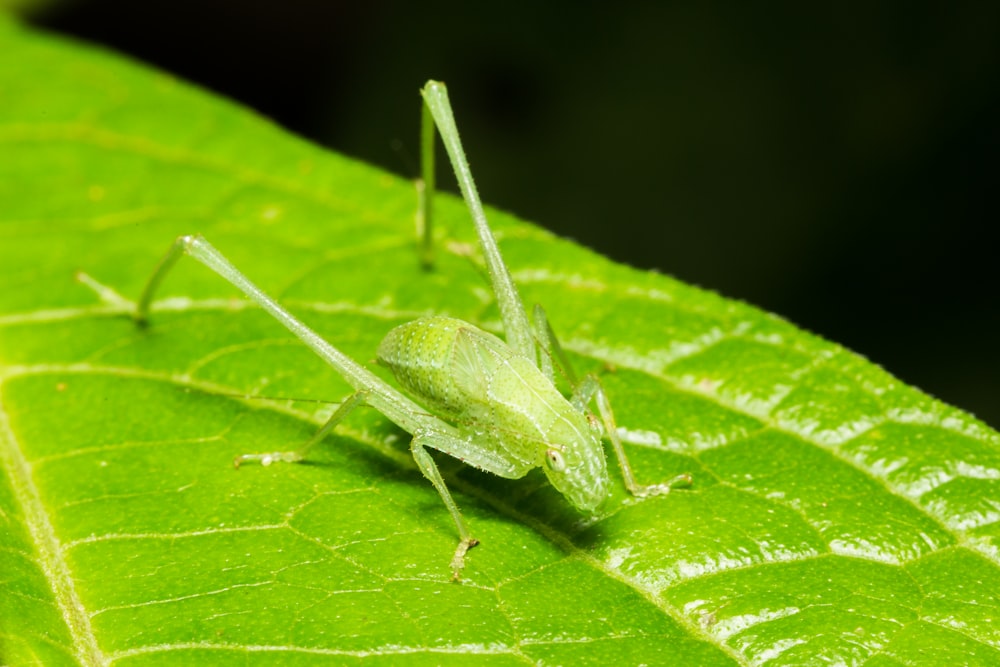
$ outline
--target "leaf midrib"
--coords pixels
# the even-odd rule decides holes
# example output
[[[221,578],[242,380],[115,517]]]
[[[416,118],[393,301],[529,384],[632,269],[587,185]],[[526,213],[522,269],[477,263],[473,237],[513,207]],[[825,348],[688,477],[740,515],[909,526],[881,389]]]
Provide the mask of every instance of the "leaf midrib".
[[[28,475],[11,475],[18,502],[27,509],[28,521],[33,533],[41,533],[51,557],[43,557],[43,570],[49,577],[67,623],[74,620],[77,627],[71,627],[71,637],[83,665],[102,665],[130,655],[182,648],[183,644],[171,644],[167,647],[146,647],[105,656],[100,651],[90,625],[90,617],[75,591],[64,554],[75,547],[99,540],[145,538],[148,534],[112,534],[86,538],[63,544],[56,538],[41,500]],[[532,529],[570,557],[585,563],[594,570],[630,588],[686,630],[690,635],[722,650],[738,665],[750,665],[743,656],[718,642],[654,592],[611,568],[574,544],[568,535],[531,516],[518,511],[501,499],[460,478],[448,476],[448,486],[488,505],[501,514]],[[10,379],[47,374],[103,375],[154,381],[211,394],[224,394],[236,391],[234,387],[194,379],[188,376],[123,367],[101,366],[89,363],[27,365],[7,367],[0,377],[0,388]],[[367,436],[365,432],[344,424],[337,430],[341,435],[369,448],[404,468],[417,469],[408,455]],[[246,650],[276,650],[337,655],[347,655],[353,652],[290,646],[272,647],[221,644],[216,647]],[[282,405],[257,406],[318,425],[322,422],[311,414]],[[34,463],[49,462],[92,451],[77,449],[65,456],[48,456],[37,459]],[[181,533],[157,533],[159,539],[191,537],[203,531],[188,531]],[[0,413],[0,438],[11,435],[5,413]],[[277,526],[256,526],[235,527],[228,531],[246,531]],[[13,446],[9,450],[29,467],[19,449]],[[21,486],[30,486],[31,499],[27,499],[20,490]],[[226,531],[213,528],[203,534],[213,534]],[[234,399],[249,405],[252,399]],[[215,646],[197,642],[197,648]],[[517,576],[503,583],[516,582]],[[437,652],[429,648],[423,652]],[[56,560],[55,567],[48,564]]]
[[[5,378],[0,377],[0,459],[17,504],[23,510],[30,541],[38,556],[39,567],[50,583],[57,604],[66,623],[77,658],[82,665],[95,666],[107,664],[91,626],[90,619],[78,594],[60,542],[50,521],[32,475],[32,465],[24,455],[11,426],[9,417],[3,405],[3,386]]]

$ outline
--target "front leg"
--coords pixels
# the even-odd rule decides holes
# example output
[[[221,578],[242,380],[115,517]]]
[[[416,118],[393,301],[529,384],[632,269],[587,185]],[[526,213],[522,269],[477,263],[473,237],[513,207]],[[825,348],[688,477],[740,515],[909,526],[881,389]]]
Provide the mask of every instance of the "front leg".
[[[617,426],[610,403],[603,388],[598,379],[592,375],[587,375],[577,388],[574,398],[586,406],[592,396],[595,399],[603,425],[620,465],[626,486],[630,493],[638,497],[666,494],[674,488],[690,486],[693,477],[688,473],[684,473],[673,478],[664,483],[648,485],[640,485],[636,479],[617,430]]]
[[[569,402],[579,411],[586,412],[591,399],[595,399],[604,429],[610,441],[621,468],[625,484],[630,493],[638,497],[664,494],[674,488],[691,485],[692,480],[690,474],[684,473],[664,483],[649,485],[642,485],[637,482],[617,430],[617,426],[610,403],[598,378],[592,375],[586,375],[578,384],[574,372],[562,347],[549,323],[546,313],[540,305],[535,305],[533,313],[535,334],[541,344],[541,368],[555,384],[555,369],[556,365],[574,387],[574,392]]]

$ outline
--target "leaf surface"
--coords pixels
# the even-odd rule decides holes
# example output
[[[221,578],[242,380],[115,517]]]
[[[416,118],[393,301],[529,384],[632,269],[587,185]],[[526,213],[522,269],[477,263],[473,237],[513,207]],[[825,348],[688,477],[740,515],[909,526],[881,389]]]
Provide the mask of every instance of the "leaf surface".
[[[493,479],[443,455],[436,457],[481,546],[472,551],[462,584],[448,581],[455,529],[437,495],[409,458],[406,435],[372,410],[357,411],[304,465],[231,467],[236,454],[290,448],[307,439],[334,407],[304,400],[256,401],[227,393],[335,401],[351,393],[346,384],[288,333],[199,264],[183,259],[154,303],[151,327],[140,331],[127,315],[146,278],[175,236],[200,231],[259,284],[350,356],[365,363],[389,328],[425,313],[447,313],[497,331],[499,319],[485,279],[460,250],[473,236],[461,201],[440,197],[443,252],[435,272],[419,270],[412,230],[416,197],[412,184],[308,144],[238,107],[109,53],[37,34],[0,18],[0,620],[0,661],[6,664],[84,665],[261,664],[481,664],[867,665],[992,664],[1000,663],[1000,481],[1000,438],[974,419],[905,385],[861,358],[772,316],[660,275],[630,270],[497,212],[490,218],[526,301],[543,303],[579,370],[599,373],[609,391],[639,479],[650,483],[690,471],[693,488],[646,500],[629,499],[617,478],[612,499],[596,518],[576,513],[537,473],[520,480]],[[399,94],[418,114],[417,90]]]

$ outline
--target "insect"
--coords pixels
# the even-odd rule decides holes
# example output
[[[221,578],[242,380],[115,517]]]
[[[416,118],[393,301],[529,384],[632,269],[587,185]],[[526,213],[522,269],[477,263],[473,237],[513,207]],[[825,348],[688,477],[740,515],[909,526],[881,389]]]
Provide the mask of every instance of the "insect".
[[[438,492],[457,527],[459,542],[450,563],[454,580],[459,578],[469,549],[477,544],[428,449],[438,450],[478,468],[506,478],[519,478],[541,466],[552,485],[580,510],[591,512],[608,498],[610,485],[601,435],[609,439],[629,491],[639,497],[661,494],[690,483],[690,475],[681,475],[663,484],[641,485],[636,480],[619,437],[610,403],[597,377],[588,375],[578,382],[541,306],[533,308],[533,328],[489,226],[462,147],[444,84],[430,80],[422,90],[422,186],[417,218],[422,235],[421,258],[430,265],[435,129],[440,133],[477,231],[488,274],[500,310],[506,341],[465,321],[443,316],[425,317],[392,329],[378,347],[377,360],[390,369],[411,399],[332,346],[257,287],[200,235],[179,236],[152,274],[138,302],[134,317],[141,326],[147,323],[152,298],[167,273],[182,255],[189,255],[227,280],[291,331],[338,372],[355,390],[311,439],[296,451],[242,455],[235,462],[257,461],[263,464],[299,461],[357,406],[365,402],[413,436],[409,446],[415,463]],[[555,386],[557,365],[575,388],[566,399]],[[587,409],[594,402],[598,417]]]

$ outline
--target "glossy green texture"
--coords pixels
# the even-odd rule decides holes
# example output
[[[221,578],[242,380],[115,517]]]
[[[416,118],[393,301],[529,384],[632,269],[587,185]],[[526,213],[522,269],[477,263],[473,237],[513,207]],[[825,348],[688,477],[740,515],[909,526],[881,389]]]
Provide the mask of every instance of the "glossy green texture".
[[[378,361],[390,369],[403,389],[458,427],[463,447],[442,450],[481,469],[509,479],[519,479],[535,468],[543,470],[554,488],[579,510],[589,513],[599,509],[609,495],[609,481],[601,434],[589,423],[587,413],[573,406],[529,359],[518,354],[497,337],[452,317],[420,318],[392,329],[379,345]],[[560,465],[550,464],[549,453],[555,446]]]
[[[939,665],[1000,663],[1000,438],[983,424],[900,383],[862,359],[759,311],[659,276],[627,269],[500,214],[492,215],[506,258],[528,302],[542,301],[579,370],[601,371],[621,424],[646,445],[627,445],[640,482],[653,482],[691,471],[694,488],[640,501],[627,497],[616,474],[608,513],[593,521],[575,511],[537,471],[521,481],[488,477],[446,457],[437,457],[481,546],[471,552],[461,585],[448,581],[454,527],[433,488],[416,472],[401,432],[371,410],[358,410],[308,465],[231,468],[236,454],[286,448],[306,440],[331,406],[239,400],[219,391],[339,400],[350,392],[346,384],[267,316],[238,299],[229,286],[193,261],[178,267],[164,286],[149,330],[136,330],[120,304],[73,280],[78,269],[131,300],[176,234],[201,231],[254,279],[356,360],[369,361],[385,331],[424,312],[445,313],[497,330],[497,315],[482,277],[466,259],[443,251],[433,274],[419,270],[412,230],[416,196],[411,184],[318,149],[221,100],[107,54],[0,22],[0,663],[21,665],[354,664],[583,664],[770,665],[796,664]],[[452,240],[470,241],[472,231],[461,201],[442,197],[438,222]],[[417,89],[399,92],[419,113]]]

